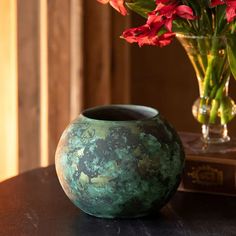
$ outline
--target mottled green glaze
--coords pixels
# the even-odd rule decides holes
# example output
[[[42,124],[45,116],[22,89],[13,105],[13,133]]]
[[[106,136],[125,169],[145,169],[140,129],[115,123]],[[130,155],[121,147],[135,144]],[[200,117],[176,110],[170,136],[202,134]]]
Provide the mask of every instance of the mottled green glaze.
[[[82,210],[87,213],[95,216],[107,218],[122,217],[136,217],[149,214],[151,211],[160,209],[170,198],[176,190],[180,180],[184,162],[184,152],[179,137],[172,127],[157,113],[156,115],[145,119],[124,121],[115,121],[91,119],[83,115],[81,115],[67,127],[62,136],[59,143],[56,154],[56,169],[61,184],[65,192],[72,202]],[[145,109],[145,107],[138,106],[138,109]]]

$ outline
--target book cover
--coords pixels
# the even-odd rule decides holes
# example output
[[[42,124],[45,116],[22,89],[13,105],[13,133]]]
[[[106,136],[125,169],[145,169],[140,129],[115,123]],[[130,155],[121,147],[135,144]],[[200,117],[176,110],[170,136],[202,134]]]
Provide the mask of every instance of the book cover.
[[[191,150],[191,146],[186,145],[186,142],[196,137],[196,135],[187,133],[181,133],[180,135],[185,147],[186,156],[185,169],[183,175],[182,182],[178,190],[186,191],[190,191],[210,193],[217,194],[232,195],[236,195],[236,151],[234,150],[226,153],[222,153],[202,154],[200,155],[195,153]]]

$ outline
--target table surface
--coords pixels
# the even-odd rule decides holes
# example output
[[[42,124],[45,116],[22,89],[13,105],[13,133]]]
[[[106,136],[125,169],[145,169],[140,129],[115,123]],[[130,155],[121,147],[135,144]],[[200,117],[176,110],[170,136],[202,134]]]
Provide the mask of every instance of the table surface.
[[[111,236],[115,235],[130,236],[170,236],[168,235],[177,236],[181,235],[190,236],[203,236],[207,235],[222,236],[236,236],[236,197],[221,196],[202,194],[177,192],[171,201],[156,215],[138,219],[120,220],[99,219],[85,214],[73,205],[66,196],[60,186],[56,175],[54,166],[38,169],[25,173],[1,183],[0,184],[0,236],[42,235],[45,236],[51,235],[55,236],[66,235],[91,236],[89,235],[102,236]]]

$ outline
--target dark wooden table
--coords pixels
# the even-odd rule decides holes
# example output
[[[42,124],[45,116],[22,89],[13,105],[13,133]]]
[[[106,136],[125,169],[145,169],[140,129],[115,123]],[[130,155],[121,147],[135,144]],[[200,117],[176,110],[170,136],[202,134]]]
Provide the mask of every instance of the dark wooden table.
[[[18,176],[1,183],[0,184],[0,236],[40,235],[45,236],[52,235],[58,236],[62,235],[95,236],[111,236],[115,235],[130,236],[134,235],[141,236],[177,236],[181,235],[198,236],[212,235],[217,236],[236,236],[236,198],[232,197],[208,195],[178,192],[166,207],[162,209],[160,213],[155,216],[137,219],[127,220],[109,220],[92,217],[85,214],[73,205],[65,195],[58,182],[55,172],[54,166],[35,170]]]

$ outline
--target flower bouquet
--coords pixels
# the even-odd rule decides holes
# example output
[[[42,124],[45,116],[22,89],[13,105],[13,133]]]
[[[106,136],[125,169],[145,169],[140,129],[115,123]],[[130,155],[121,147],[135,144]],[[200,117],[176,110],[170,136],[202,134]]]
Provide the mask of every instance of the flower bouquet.
[[[192,109],[193,114],[197,121],[202,124],[202,140],[205,144],[220,143],[227,143],[230,139],[228,135],[227,124],[236,115],[236,108],[234,102],[228,95],[228,86],[231,72],[236,79],[236,0],[97,0],[104,4],[108,3],[123,15],[127,15],[129,9],[146,19],[146,24],[125,30],[121,37],[130,43],[136,43],[140,46],[146,45],[150,45],[162,47],[171,43],[174,37],[178,39],[184,48],[195,70],[199,85],[200,96],[195,102]]]

